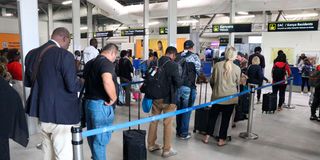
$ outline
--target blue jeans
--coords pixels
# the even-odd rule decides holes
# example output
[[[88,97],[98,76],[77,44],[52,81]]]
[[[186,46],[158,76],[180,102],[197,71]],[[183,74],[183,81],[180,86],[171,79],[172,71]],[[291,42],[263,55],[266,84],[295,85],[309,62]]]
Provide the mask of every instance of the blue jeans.
[[[85,104],[86,114],[87,126],[87,130],[88,130],[105,127],[107,126],[111,126],[114,119],[114,114],[113,107],[111,106],[105,106],[104,104],[105,100],[92,100],[88,99],[90,100],[86,100]],[[105,160],[107,159],[106,154],[106,146],[109,142],[111,138],[111,132],[108,132],[104,133],[93,136],[88,137],[88,144],[89,144],[92,155],[92,159],[95,160]]]
[[[186,86],[181,86],[177,91],[177,101],[176,99],[177,105],[176,103],[177,107],[178,110],[193,106],[196,96],[196,90]],[[178,115],[177,114],[176,121],[176,134],[180,136],[184,137],[188,135],[191,111],[186,113]]]

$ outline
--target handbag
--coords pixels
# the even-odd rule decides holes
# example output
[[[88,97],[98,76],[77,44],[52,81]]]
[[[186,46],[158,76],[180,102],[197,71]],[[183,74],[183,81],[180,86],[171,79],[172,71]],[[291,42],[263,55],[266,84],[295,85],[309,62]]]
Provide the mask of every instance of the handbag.
[[[144,97],[142,102],[142,106],[143,110],[145,113],[149,113],[152,107],[152,104],[153,100],[148,98]]]

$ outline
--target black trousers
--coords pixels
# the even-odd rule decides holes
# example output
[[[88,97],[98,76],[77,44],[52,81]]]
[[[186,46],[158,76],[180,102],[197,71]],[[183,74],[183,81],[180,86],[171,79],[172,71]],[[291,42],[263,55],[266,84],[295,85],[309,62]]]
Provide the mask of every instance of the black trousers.
[[[320,87],[319,87],[315,88],[315,89],[313,101],[311,107],[311,115],[316,115],[316,109],[319,107],[320,103]],[[320,110],[319,112],[319,118],[320,116]]]
[[[278,106],[279,108],[282,107],[283,104],[285,100],[285,98],[286,86],[288,85],[284,84],[278,84],[280,85],[276,85],[272,86],[273,94],[277,95],[279,91],[279,101]]]
[[[234,104],[230,105],[224,105],[217,104],[213,105],[210,111],[209,116],[207,128],[207,132],[206,130],[207,135],[213,135],[216,122],[220,112],[222,113],[222,117],[221,122],[219,134],[219,139],[227,139],[227,136],[230,119],[233,112],[235,106]]]
[[[258,101],[260,101],[261,93],[261,89],[259,90],[257,90],[257,97]],[[260,83],[259,82],[258,87],[261,87],[262,85],[262,83]]]
[[[0,137],[0,160],[10,160],[9,144],[9,139],[7,138]]]
[[[307,85],[308,91],[309,93],[310,91],[309,78],[305,77],[302,77],[302,83],[301,88],[301,92],[305,91],[304,90],[305,85]]]

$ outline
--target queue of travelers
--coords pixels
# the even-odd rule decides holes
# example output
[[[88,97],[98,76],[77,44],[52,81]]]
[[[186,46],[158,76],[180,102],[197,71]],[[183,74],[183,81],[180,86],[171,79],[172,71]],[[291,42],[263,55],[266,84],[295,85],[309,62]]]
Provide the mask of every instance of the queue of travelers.
[[[38,118],[42,141],[42,148],[45,160],[57,159],[62,160],[69,160],[73,158],[71,139],[71,126],[79,126],[81,115],[85,115],[87,130],[111,126],[115,117],[115,106],[117,102],[119,90],[118,77],[121,83],[127,83],[132,81],[134,70],[132,63],[132,51],[124,50],[120,52],[120,59],[116,61],[119,50],[117,44],[109,43],[99,51],[97,47],[97,40],[93,38],[90,42],[90,46],[85,49],[82,54],[84,63],[83,78],[77,77],[77,67],[74,55],[67,50],[70,43],[70,33],[66,28],[60,27],[54,30],[49,41],[41,46],[30,51],[26,56],[25,63],[24,86],[32,88],[30,94],[25,105],[26,112],[29,116]],[[167,47],[164,52],[162,44],[158,43],[161,52],[159,58],[158,53],[150,50],[148,59],[140,64],[146,66],[141,71],[144,78],[148,78],[148,72],[151,67],[163,71],[161,81],[161,96],[152,100],[151,116],[155,116],[160,114],[188,108],[193,106],[197,93],[196,78],[200,75],[201,63],[199,56],[194,52],[194,42],[188,39],[184,44],[184,49],[180,54],[174,46]],[[260,47],[256,47],[253,54],[247,59],[245,54],[236,51],[235,47],[229,46],[219,60],[214,64],[212,74],[210,78],[210,85],[212,90],[211,101],[241,92],[249,84],[255,84],[262,87],[263,81],[270,82],[264,75],[266,63]],[[20,53],[16,50],[4,50],[0,58],[0,86],[13,95],[7,105],[16,105],[20,111],[23,107],[21,90],[23,85],[14,86],[22,82],[22,66]],[[205,133],[202,142],[207,144],[214,131],[218,115],[222,115],[217,144],[219,146],[227,145],[227,135],[230,122],[234,120],[232,115],[240,104],[241,98],[237,97],[211,106]],[[157,129],[159,121],[154,121],[149,124],[147,140],[147,149],[151,152],[162,150],[162,157],[169,157],[178,154],[172,143],[172,128],[174,117],[170,117],[163,120],[163,145],[157,142]],[[88,137],[88,142],[93,160],[107,160],[106,146],[110,142],[112,131]],[[274,84],[291,76],[291,72],[286,54],[280,49],[272,67],[272,80]],[[176,116],[176,137],[182,140],[188,140],[192,136],[189,131],[191,111]],[[303,81],[301,92],[303,91],[306,84],[310,92],[309,80],[314,70],[320,72],[320,67],[314,68],[306,56],[302,55],[299,59],[299,64]],[[28,131],[24,115],[12,115],[22,118],[19,124],[11,124],[20,129],[23,139],[18,139],[19,143],[25,146],[28,142]],[[272,87],[273,94],[279,94],[278,111],[282,110],[284,104],[287,82]],[[311,107],[311,115],[310,120],[320,120],[315,114],[320,102],[320,84],[315,89],[313,101]],[[7,151],[0,158],[9,156],[8,138],[0,135],[0,149]],[[125,94],[125,105],[131,105],[131,86],[124,86]],[[84,89],[84,113],[81,114],[78,93]],[[261,103],[261,91],[257,93],[257,103]],[[13,80],[13,88],[8,85]],[[1,92],[1,98],[5,97]],[[0,110],[4,108],[1,104]]]

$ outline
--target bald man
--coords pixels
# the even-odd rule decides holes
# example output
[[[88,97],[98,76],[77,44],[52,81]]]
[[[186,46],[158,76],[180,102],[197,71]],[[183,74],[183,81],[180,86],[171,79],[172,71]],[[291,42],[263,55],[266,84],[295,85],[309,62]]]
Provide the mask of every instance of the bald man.
[[[27,55],[25,61],[25,79],[24,83],[26,87],[31,87],[30,95],[27,100],[26,111],[29,116],[39,118],[40,124],[41,134],[43,142],[42,150],[44,151],[44,160],[73,160],[73,155],[71,141],[71,127],[80,122],[80,114],[79,101],[76,93],[82,89],[83,82],[77,77],[74,56],[67,50],[70,43],[70,32],[65,28],[61,27],[55,29],[52,34],[51,39],[46,43],[38,48],[31,50]]]

